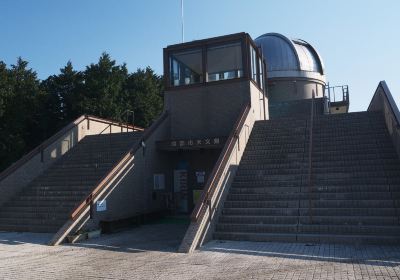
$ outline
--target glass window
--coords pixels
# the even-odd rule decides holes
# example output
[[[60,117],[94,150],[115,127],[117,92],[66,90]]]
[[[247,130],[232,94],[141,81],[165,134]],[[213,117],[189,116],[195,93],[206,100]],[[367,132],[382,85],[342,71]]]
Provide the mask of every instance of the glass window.
[[[262,60],[263,59],[259,58],[259,84],[260,88],[263,89],[264,78],[263,75],[263,65]]]
[[[243,77],[243,70],[242,57],[241,42],[236,42],[238,43],[234,43],[213,47],[207,48],[207,69],[208,77],[207,81],[214,81],[225,80]]]
[[[201,49],[195,49],[186,51],[174,53],[170,56],[170,82],[172,86],[186,85],[198,83],[203,83],[202,55]]]
[[[256,83],[257,81],[257,57],[255,49],[251,46],[250,45],[251,62],[251,77]]]

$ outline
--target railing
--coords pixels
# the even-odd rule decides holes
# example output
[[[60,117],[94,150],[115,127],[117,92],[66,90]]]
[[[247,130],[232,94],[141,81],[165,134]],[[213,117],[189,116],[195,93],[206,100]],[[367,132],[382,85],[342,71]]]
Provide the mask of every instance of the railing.
[[[134,126],[135,118],[135,114],[133,110],[126,110],[121,114],[120,118],[122,121],[122,119],[125,115],[125,122],[127,126],[126,129],[127,133],[129,129],[128,126],[129,120],[129,116],[131,116],[131,121],[132,119],[131,123],[133,127]]]
[[[7,168],[2,172],[0,174],[0,181],[1,181],[7,177],[35,156],[41,153],[48,147],[55,142],[62,136],[67,133],[67,132],[80,124],[88,118],[88,116],[84,115],[82,115],[74,121],[69,124],[61,130],[43,142],[35,148],[29,152],[20,159]]]
[[[0,175],[0,187],[2,194],[0,198],[0,206],[13,196],[24,188],[27,184],[33,180],[58,160],[66,152],[72,148],[83,138],[87,135],[92,135],[97,134],[103,129],[105,125],[115,128],[121,126],[121,123],[103,119],[87,115],[82,115],[49,138],[42,143],[2,172]],[[129,126],[132,130],[142,130],[140,128]]]
[[[100,123],[109,124],[104,130],[105,130],[109,127],[114,126],[120,126],[123,124],[112,121],[107,120],[93,116],[89,115],[82,115],[74,121],[70,123],[62,129],[46,140],[40,144],[17,161],[0,173],[0,181],[1,181],[11,174],[16,170],[35,156],[40,153],[41,153],[48,147],[55,142],[62,136],[72,129],[80,124],[85,121],[92,120]],[[127,129],[130,129],[139,131],[143,130],[142,128],[126,125]]]
[[[348,85],[334,86],[330,86],[329,83],[328,84],[325,88],[325,94],[324,92],[325,97],[327,97],[330,103],[335,102],[348,102],[349,100],[349,90]]]
[[[234,175],[235,169],[239,163],[245,147],[254,122],[254,116],[250,114],[250,103],[244,107],[239,116],[229,137],[228,138],[208,180],[204,190],[191,215],[191,224],[187,231],[179,249],[180,252],[191,252],[200,245],[206,237],[207,233],[211,232],[210,228],[215,217],[218,205],[224,198]],[[246,130],[248,133],[246,136]],[[241,137],[243,140],[241,143]]]
[[[50,243],[50,245],[56,245],[62,242],[65,237],[74,227],[74,222],[80,217],[89,209],[90,217],[92,217],[93,209],[93,205],[96,201],[101,193],[104,193],[110,187],[110,183],[112,179],[116,177],[129,161],[133,159],[135,154],[140,148],[144,147],[144,143],[150,136],[163,122],[168,116],[168,111],[164,111],[160,117],[155,121],[151,127],[144,132],[142,136],[126,154],[122,156],[118,162],[96,185],[93,190],[72,212],[70,216],[70,221],[65,224],[58,232]]]
[[[247,105],[242,111],[239,118],[236,123],[234,129],[229,137],[225,146],[213,170],[202,194],[191,215],[191,221],[196,222],[201,218],[202,210],[205,206],[211,207],[211,199],[214,194],[216,190],[216,187],[227,164],[228,160],[235,145],[235,140],[238,140],[240,131],[248,114],[250,109],[250,105]]]
[[[308,157],[309,159],[308,180],[309,200],[309,214],[311,225],[313,222],[312,196],[313,188],[312,167],[312,161],[313,141],[313,135],[314,117],[315,97],[314,93],[312,94],[311,111],[310,121],[309,142],[309,153]]]

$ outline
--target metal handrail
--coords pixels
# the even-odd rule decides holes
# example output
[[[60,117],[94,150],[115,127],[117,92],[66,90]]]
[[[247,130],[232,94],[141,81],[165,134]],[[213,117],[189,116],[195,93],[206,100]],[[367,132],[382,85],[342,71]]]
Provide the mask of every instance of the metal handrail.
[[[211,198],[214,194],[216,187],[216,185],[220,178],[226,166],[229,157],[236,143],[235,139],[238,139],[239,134],[250,111],[250,104],[247,104],[242,110],[228,139],[216,163],[204,189],[201,196],[194,209],[191,215],[191,220],[196,223],[202,216],[203,211],[201,210],[206,206],[211,207]]]
[[[349,99],[349,90],[348,85],[332,86],[329,85],[329,82],[328,85],[325,86],[325,91],[324,95],[328,98],[329,102],[347,102]],[[340,89],[341,90],[342,100],[340,100],[336,101],[336,89]],[[333,95],[333,99],[332,101],[332,97]]]
[[[142,147],[142,145],[154,131],[168,116],[168,111],[164,111],[162,114],[154,123],[150,128],[146,130],[142,136],[127,153],[123,155],[116,165],[97,183],[93,191],[72,211],[71,215],[71,219],[74,220],[82,213],[83,213],[86,207],[90,206],[90,212],[92,212],[92,207],[93,201],[98,194],[103,191],[112,178],[122,169],[129,160],[133,157],[137,150]]]
[[[125,111],[121,113],[119,118],[122,120],[123,116],[125,116],[125,122],[127,126],[126,128],[128,133],[128,119],[130,114],[132,117],[132,124],[134,127],[135,115],[135,114],[133,110],[130,110],[128,109],[126,110]]]
[[[68,131],[82,123],[82,122],[87,120],[91,120],[111,125],[116,125],[120,127],[121,123],[116,122],[100,118],[90,115],[82,115],[57,132],[52,136],[44,141],[40,144],[11,165],[0,173],[0,181],[1,181],[10,175],[24,164],[35,156],[43,151],[60,138],[64,134],[68,132]],[[129,126],[132,130],[142,131],[143,129],[139,127]]]

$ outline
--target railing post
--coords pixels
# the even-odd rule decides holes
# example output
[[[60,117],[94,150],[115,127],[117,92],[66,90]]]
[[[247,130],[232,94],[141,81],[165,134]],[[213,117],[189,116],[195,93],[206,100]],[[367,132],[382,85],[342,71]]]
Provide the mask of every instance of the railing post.
[[[90,194],[86,201],[87,204],[89,204],[89,218],[92,219],[93,217],[93,196],[94,195]]]
[[[208,197],[206,202],[208,206],[209,214],[209,221],[211,224],[212,216],[212,209],[211,202],[212,204],[211,199],[212,198]]]

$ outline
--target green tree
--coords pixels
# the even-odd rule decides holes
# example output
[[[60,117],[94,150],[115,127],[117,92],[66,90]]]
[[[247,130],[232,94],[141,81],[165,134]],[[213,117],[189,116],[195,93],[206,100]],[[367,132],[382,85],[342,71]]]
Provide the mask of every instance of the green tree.
[[[4,63],[0,63],[0,104],[1,102],[0,136],[1,156],[2,160],[0,164],[1,168],[3,168],[23,155],[25,152],[34,147],[43,139],[47,136],[42,122],[45,118],[45,109],[46,93],[40,90],[39,81],[35,72],[27,67],[29,63],[18,57],[17,63],[11,66],[11,69],[6,69]]]
[[[47,122],[51,131],[54,132],[60,129],[78,117],[82,114],[81,109],[83,98],[82,94],[84,83],[84,78],[82,73],[74,70],[71,62],[68,61],[67,65],[60,69],[60,75],[52,75],[42,82],[42,89],[48,93],[47,108],[48,118]]]
[[[129,106],[129,109],[135,111],[135,124],[144,127],[148,127],[157,116],[161,113],[163,106],[163,86],[162,77],[155,74],[153,70],[148,66],[145,70],[139,69],[134,73],[130,74],[127,83],[127,90],[124,97],[125,102],[123,102]]]
[[[99,59],[98,64],[92,64],[85,69],[84,76],[85,84],[83,90],[83,101],[80,105],[80,111],[83,112],[101,117],[118,120],[125,109],[126,111],[122,98],[128,75],[128,71],[125,64],[121,65],[116,65],[116,63],[107,53],[103,53]]]
[[[28,62],[18,57],[16,64],[8,68],[6,64],[0,61],[0,170],[5,168],[36,146],[82,114],[90,114],[109,119],[124,121],[126,110],[133,110],[135,114],[135,124],[147,128],[161,112],[163,105],[163,88],[162,77],[157,75],[150,67],[129,74],[125,64],[119,65],[106,53],[102,53],[97,63],[87,66],[84,72],[75,71],[70,61],[61,69],[59,74],[51,76],[41,82],[34,71],[28,67]]]

